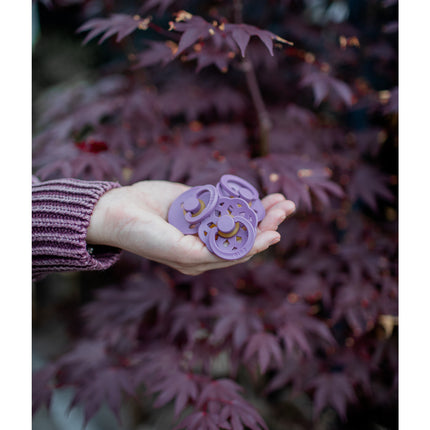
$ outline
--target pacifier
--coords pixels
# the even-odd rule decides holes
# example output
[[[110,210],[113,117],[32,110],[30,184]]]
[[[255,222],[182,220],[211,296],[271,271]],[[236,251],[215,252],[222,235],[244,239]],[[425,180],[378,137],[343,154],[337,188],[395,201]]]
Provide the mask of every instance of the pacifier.
[[[205,218],[211,214],[218,200],[218,194],[216,188],[212,185],[205,185],[191,188],[180,195],[172,204],[169,209],[168,216],[168,222],[173,225],[184,234],[193,234],[197,233],[200,222]]]
[[[223,175],[216,186],[208,185],[193,187],[182,194],[172,203],[168,213],[168,222],[185,234],[198,234],[199,238],[207,247],[209,251],[221,258],[228,260],[242,259],[252,249],[256,236],[258,222],[264,218],[265,210],[258,196],[258,192],[250,183],[239,177],[232,175]]]
[[[245,180],[235,175],[226,174],[222,176],[217,186],[217,190],[219,194],[224,196],[239,197],[247,201],[257,215],[258,223],[265,217],[265,210],[259,198],[258,192],[255,187]]]

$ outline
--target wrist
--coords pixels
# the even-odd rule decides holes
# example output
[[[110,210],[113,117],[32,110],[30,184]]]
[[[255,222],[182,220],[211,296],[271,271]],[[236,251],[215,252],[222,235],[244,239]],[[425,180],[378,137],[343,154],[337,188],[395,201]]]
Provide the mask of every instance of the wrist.
[[[115,246],[115,230],[111,219],[115,210],[114,198],[121,188],[115,188],[108,191],[102,195],[94,207],[90,220],[86,236],[86,241],[89,246],[102,245],[106,245]]]

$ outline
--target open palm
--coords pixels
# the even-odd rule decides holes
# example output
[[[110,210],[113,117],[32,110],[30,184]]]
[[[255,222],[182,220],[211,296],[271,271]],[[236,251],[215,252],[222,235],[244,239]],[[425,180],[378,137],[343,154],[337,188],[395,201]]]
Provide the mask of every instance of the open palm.
[[[226,267],[246,261],[256,254],[263,251],[280,240],[280,235],[276,230],[278,226],[286,217],[294,212],[295,206],[293,202],[288,200],[281,194],[271,194],[261,200],[266,211],[266,217],[260,222],[253,248],[246,256],[239,260],[229,261],[221,259],[210,252],[197,236],[191,235],[185,235],[167,222],[167,216],[168,210],[173,201],[190,187],[182,184],[163,181],[142,181],[130,186],[113,189],[103,195],[95,207],[88,230],[87,243],[114,246],[129,251],[142,257],[168,265],[185,274],[196,275],[209,270]]]

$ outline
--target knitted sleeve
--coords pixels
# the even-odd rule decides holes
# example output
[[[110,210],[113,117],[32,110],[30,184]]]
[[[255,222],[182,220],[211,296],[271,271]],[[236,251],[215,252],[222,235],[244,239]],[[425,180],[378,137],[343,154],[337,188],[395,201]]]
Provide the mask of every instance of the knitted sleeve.
[[[117,183],[100,181],[85,181],[74,179],[63,179],[41,182],[33,176],[32,187],[32,271],[33,279],[37,279],[50,272],[96,270],[103,270],[108,268],[118,260],[120,253],[119,249],[106,246],[87,246],[86,239],[87,230],[94,207],[102,195],[109,190],[121,186]]]

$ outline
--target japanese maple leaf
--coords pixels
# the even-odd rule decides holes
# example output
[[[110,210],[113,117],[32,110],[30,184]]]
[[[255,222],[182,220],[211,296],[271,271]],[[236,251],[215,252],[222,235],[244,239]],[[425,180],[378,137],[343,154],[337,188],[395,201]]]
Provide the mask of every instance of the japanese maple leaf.
[[[350,180],[348,191],[350,197],[353,201],[360,199],[374,211],[376,212],[378,208],[378,200],[383,199],[389,201],[393,201],[393,195],[388,187],[388,178],[382,173],[374,167],[366,164],[360,164],[354,172]]]
[[[120,42],[125,37],[137,29],[147,30],[149,19],[143,19],[137,15],[133,16],[126,14],[113,14],[108,18],[95,18],[85,23],[78,28],[77,32],[89,31],[83,42],[85,44],[92,39],[102,34],[103,34],[98,43],[99,45],[108,38],[116,34],[116,42]]]
[[[242,399],[240,400],[233,400],[224,405],[220,412],[220,422],[229,422],[232,430],[243,430],[244,428],[248,428],[252,430],[262,430],[260,429],[268,430],[267,426],[258,412],[250,405]]]
[[[344,317],[356,336],[362,334],[373,327],[380,310],[381,303],[376,299],[378,294],[373,285],[369,282],[363,282],[357,283],[345,284],[340,288],[335,297],[333,309],[334,309],[332,317],[334,321],[338,321],[340,318]]]
[[[312,88],[314,95],[314,102],[315,106],[320,105],[323,100],[327,98],[334,103],[340,102],[347,106],[351,106],[353,101],[353,93],[349,86],[344,82],[332,76],[327,72],[315,69],[310,71],[305,71],[304,76],[300,82],[300,85],[304,87],[309,86]]]
[[[228,294],[223,294],[218,296],[216,302],[213,307],[213,315],[219,315],[218,319],[215,323],[211,337],[212,342],[221,342],[231,337],[233,346],[236,350],[240,350],[252,333],[261,331],[263,327],[263,323],[261,319],[255,312],[247,308],[246,302],[237,296],[233,296]]]
[[[163,379],[148,387],[148,390],[153,393],[159,393],[157,398],[154,403],[154,407],[161,407],[174,399],[175,401],[174,410],[176,418],[184,410],[189,400],[196,400],[198,393],[198,386],[192,374],[179,371],[167,373]]]
[[[157,384],[165,379],[166,375],[180,371],[180,363],[183,358],[181,352],[176,349],[172,344],[167,344],[158,340],[154,342],[146,343],[143,351],[137,351],[131,355],[130,360],[134,362],[133,371],[133,378],[137,384],[143,383],[147,386],[149,386]]]
[[[124,391],[129,395],[133,396],[135,387],[128,372],[122,368],[107,367],[98,370],[89,378],[78,385],[75,390],[75,394],[70,405],[70,410],[78,404],[82,405],[84,412],[84,426],[89,420],[105,402],[115,415],[119,422],[120,420],[119,416],[123,393]]]
[[[316,376],[309,384],[309,388],[315,389],[314,397],[314,415],[318,416],[325,407],[332,407],[344,421],[346,418],[346,410],[348,403],[354,402],[356,399],[355,391],[347,374],[341,373],[327,373]]]
[[[381,269],[380,264],[380,254],[374,250],[370,249],[368,243],[358,242],[354,243],[346,243],[339,246],[338,254],[342,259],[348,270],[351,282],[355,284],[360,284],[364,278],[368,278],[373,279],[375,283],[379,281]]]
[[[126,281],[124,288],[105,288],[96,292],[96,299],[83,308],[82,313],[90,330],[97,332],[101,335],[104,333],[108,334],[110,330],[117,328],[130,323],[138,324],[142,319],[147,311],[156,307],[162,316],[170,306],[171,298],[171,292],[169,286],[158,276],[147,277],[139,276],[135,276]]]
[[[274,335],[267,332],[261,332],[259,333],[254,333],[248,340],[243,356],[245,361],[249,362],[251,358],[255,355],[257,356],[257,360],[262,374],[264,374],[268,369],[272,359],[273,358],[278,367],[282,367],[283,357],[281,348],[279,343],[279,339]]]
[[[74,144],[61,145],[55,153],[61,153],[61,158],[53,161],[37,160],[42,166],[36,170],[36,174],[42,180],[51,179],[59,177],[73,177],[86,180],[112,180],[113,178],[122,179],[122,169],[124,162],[120,157],[107,151],[105,152],[94,153],[89,151],[85,151]],[[54,158],[52,153],[50,158]],[[65,146],[74,147],[74,149]]]
[[[87,379],[95,371],[100,368],[107,366],[111,360],[107,352],[107,346],[105,342],[100,340],[85,339],[76,344],[72,350],[61,356],[57,363],[58,369],[60,369],[60,382],[65,382],[78,383]]]
[[[335,340],[326,324],[315,317],[308,315],[308,305],[299,302],[294,304],[284,301],[279,307],[275,308],[271,317],[276,329],[278,336],[283,340],[286,350],[290,354],[296,351],[297,346],[299,351],[303,351],[307,355],[311,355],[315,340],[319,343],[323,341],[325,346],[335,344]]]
[[[238,393],[243,392],[243,388],[231,379],[221,378],[222,379],[213,380],[207,383],[202,389],[197,402],[196,406],[200,408],[208,402],[214,400],[230,401],[234,400],[238,400],[242,399],[241,395]]]
[[[246,101],[241,93],[235,88],[220,86],[218,81],[206,78],[205,80],[195,77],[191,78],[179,78],[168,83],[159,94],[158,102],[161,110],[165,115],[170,116],[184,115],[188,122],[199,119],[203,115],[211,115],[213,118],[215,112],[219,117],[230,119],[232,115],[242,113],[246,106]]]
[[[143,180],[151,179],[152,180],[164,180],[168,177],[172,159],[171,155],[167,150],[163,150],[157,146],[153,146],[146,149],[141,157],[139,157],[135,160],[136,164],[133,169],[133,173],[131,179],[132,183]]]
[[[172,322],[169,336],[173,339],[182,332],[185,333],[189,342],[193,343],[195,334],[201,327],[201,320],[206,317],[209,313],[207,308],[197,303],[187,303],[176,305],[172,312],[173,322]]]
[[[228,50],[232,50],[236,44],[244,58],[245,52],[252,36],[258,37],[266,47],[271,55],[273,55],[273,40],[280,42],[290,44],[291,43],[271,32],[248,24],[232,24],[223,22],[219,25],[209,23],[199,16],[193,16],[187,13],[181,15],[185,17],[182,22],[171,24],[175,30],[183,33],[181,37],[176,55],[180,54],[198,41],[210,38],[217,49],[221,48],[224,44]]]
[[[265,388],[265,393],[270,393],[277,390],[281,390],[287,386],[292,386],[293,392],[298,393],[303,392],[309,380],[312,380],[319,372],[318,362],[313,359],[309,359],[295,352],[290,354],[283,364],[282,368],[276,371]]]
[[[272,153],[263,158],[256,159],[255,161],[258,166],[260,175],[267,193],[282,192],[289,199],[295,202],[296,206],[304,205],[307,210],[312,210],[312,203],[310,191],[312,191],[322,204],[327,206],[329,202],[329,196],[335,196],[341,198],[344,194],[342,188],[330,179],[331,171],[320,164],[309,160],[305,160],[293,155]]]
[[[354,348],[345,348],[332,355],[333,362],[334,366],[341,366],[344,374],[346,374],[350,379],[352,385],[359,386],[370,396],[372,392],[372,383],[371,379],[372,377],[373,363],[371,363],[371,357],[369,356],[367,351],[368,345],[361,347],[356,345]]]
[[[213,47],[208,44],[204,44],[202,48],[189,53],[186,58],[189,60],[197,59],[197,65],[196,72],[202,71],[200,70],[211,65],[215,65],[221,72],[227,72],[230,63],[234,58],[236,54],[232,51],[220,50]]]
[[[164,66],[174,59],[173,53],[176,49],[176,45],[171,42],[169,43],[157,41],[151,41],[146,43],[149,45],[140,53],[136,55],[135,62],[132,68],[136,69],[158,65]]]
[[[185,21],[172,24],[174,30],[182,33],[175,56],[178,56],[183,53],[186,49],[190,47],[200,40],[204,40],[215,35],[220,32],[216,27],[199,16],[188,15],[181,21]]]
[[[267,427],[259,414],[249,403],[245,401],[239,393],[244,389],[230,379],[220,379],[211,381],[204,386],[199,396],[196,406],[199,409],[204,409],[217,416],[218,421],[221,428],[235,429],[242,429],[246,426],[253,430],[267,429]]]
[[[58,370],[56,364],[49,364],[34,372],[33,371],[32,380],[32,410],[33,414],[40,408],[45,405],[48,410],[51,403],[51,399],[54,388],[54,382],[55,375]]]
[[[270,31],[261,29],[257,27],[247,24],[242,23],[240,24],[231,24],[229,23],[224,25],[225,32],[232,37],[232,38],[237,44],[240,50],[242,57],[246,57],[245,56],[246,49],[249,43],[252,36],[258,37],[263,43],[266,47],[272,57],[273,55],[273,41],[275,40],[282,43],[293,44],[285,40]]]
[[[205,166],[212,151],[208,148],[200,146],[196,147],[189,144],[182,144],[172,148],[170,172],[168,177],[170,181],[179,182],[188,178],[192,169],[196,165]]]

